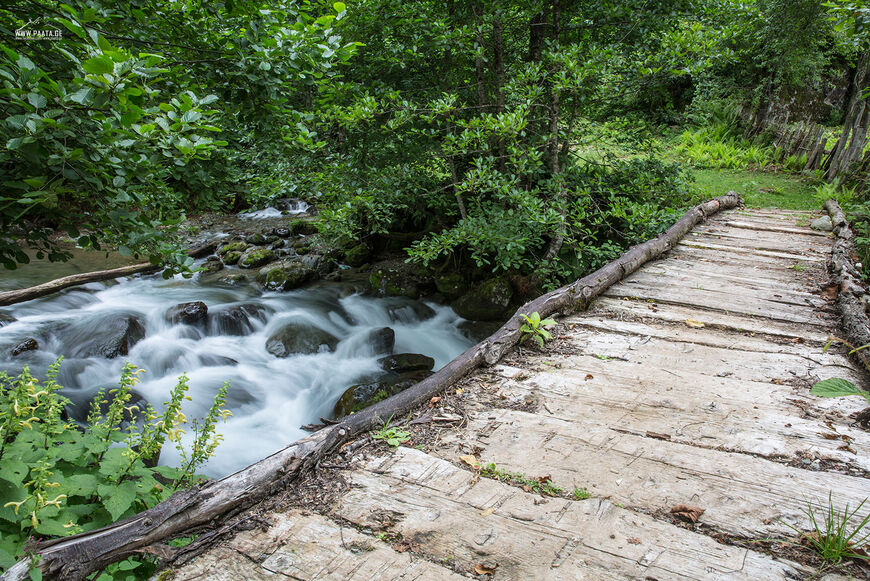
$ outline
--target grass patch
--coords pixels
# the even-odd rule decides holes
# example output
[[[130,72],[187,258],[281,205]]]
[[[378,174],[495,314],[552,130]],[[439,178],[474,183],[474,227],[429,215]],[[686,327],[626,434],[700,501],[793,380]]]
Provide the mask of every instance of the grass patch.
[[[773,173],[761,171],[718,169],[694,169],[692,171],[696,179],[696,187],[707,197],[720,196],[733,189],[744,196],[746,206],[757,208],[775,207],[784,209],[805,210],[819,210],[819,204],[815,196],[815,185],[809,180],[787,173]]]

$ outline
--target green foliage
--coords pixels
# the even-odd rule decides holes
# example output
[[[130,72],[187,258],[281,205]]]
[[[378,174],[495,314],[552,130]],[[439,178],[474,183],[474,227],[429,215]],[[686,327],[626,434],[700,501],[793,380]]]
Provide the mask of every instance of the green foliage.
[[[859,512],[867,501],[865,498],[854,510],[850,512],[848,503],[841,513],[835,509],[831,491],[827,504],[823,509],[821,517],[817,517],[812,504],[808,505],[806,512],[812,527],[809,532],[804,532],[789,524],[784,523],[800,535],[802,543],[808,546],[829,565],[835,565],[840,563],[845,559],[853,559],[870,560],[866,553],[858,550],[870,540],[870,515],[865,516],[857,525],[851,527],[851,521]]]
[[[528,492],[533,492],[547,496],[557,496],[565,490],[554,483],[549,477],[531,478],[527,477],[524,473],[514,472],[510,472],[497,467],[494,463],[488,463],[479,467],[480,475],[497,480],[508,482],[518,485]]]
[[[384,440],[390,447],[396,447],[410,440],[410,433],[390,424],[392,419],[391,417],[380,430],[370,432],[371,437],[376,440]]]
[[[61,360],[51,366],[45,380],[40,383],[26,368],[15,378],[0,372],[0,496],[5,501],[0,510],[0,569],[12,565],[31,539],[69,535],[101,527],[136,513],[165,499],[179,486],[188,486],[196,481],[195,471],[213,452],[220,439],[214,431],[218,418],[228,415],[223,407],[227,386],[221,389],[205,419],[194,423],[195,443],[182,468],[152,467],[166,441],[180,445],[186,417],[181,411],[182,400],[186,399],[187,381],[183,375],[172,391],[162,413],[158,413],[149,405],[144,411],[131,404],[132,390],[143,370],[129,364],[125,365],[117,388],[97,395],[92,403],[86,427],[82,429],[64,419],[64,407],[70,403],[60,393],[56,380]],[[123,572],[139,567],[139,561],[117,563],[115,570]]]
[[[744,169],[751,168],[762,168],[772,162],[772,154],[769,148],[757,146],[735,135],[735,126],[722,124],[703,127],[695,131],[686,131],[681,134],[675,149],[694,165],[706,168]]]
[[[558,324],[555,320],[549,318],[542,320],[538,312],[534,312],[529,315],[521,314],[522,319],[525,321],[520,328],[522,335],[522,342],[532,337],[538,342],[539,346],[543,348],[545,341],[552,339],[552,336],[546,328]]]
[[[572,493],[572,497],[576,500],[580,501],[581,500],[585,500],[591,497],[591,495],[585,488],[581,488],[575,487]]]
[[[870,393],[859,388],[854,384],[847,380],[839,378],[831,378],[829,379],[820,381],[814,384],[811,389],[811,393],[820,397],[824,397],[828,398],[833,397],[858,396],[864,397],[870,405]]]
[[[50,42],[21,42],[0,48],[0,165],[6,190],[0,200],[0,259],[9,268],[28,259],[16,242],[16,236],[53,260],[67,258],[48,235],[60,228],[84,246],[116,245],[124,254],[143,254],[170,267],[168,273],[189,270],[192,261],[177,249],[173,231],[188,210],[226,209],[293,191],[291,153],[321,148],[324,142],[311,127],[312,115],[299,110],[314,86],[334,76],[334,68],[349,59],[357,45],[342,43],[334,27],[345,13],[334,14],[336,5],[249,1],[213,5],[135,0],[121,4],[100,0],[72,6],[37,0],[29,4],[28,13],[44,16],[43,23],[63,29],[63,38]],[[0,13],[13,29],[25,24],[22,11],[3,7]]]

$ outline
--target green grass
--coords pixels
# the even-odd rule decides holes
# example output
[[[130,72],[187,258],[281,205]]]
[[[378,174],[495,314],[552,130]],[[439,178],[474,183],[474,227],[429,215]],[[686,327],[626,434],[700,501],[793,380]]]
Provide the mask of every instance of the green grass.
[[[799,210],[819,210],[819,204],[815,197],[815,186],[812,181],[793,174],[746,170],[710,169],[693,169],[697,188],[708,197],[720,196],[733,189],[744,196],[746,206],[755,208],[774,207]]]

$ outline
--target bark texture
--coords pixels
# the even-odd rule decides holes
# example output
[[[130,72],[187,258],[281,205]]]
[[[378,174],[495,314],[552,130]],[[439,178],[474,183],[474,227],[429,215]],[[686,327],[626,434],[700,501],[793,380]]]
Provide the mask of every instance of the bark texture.
[[[849,226],[844,214],[838,203],[831,198],[823,205],[831,218],[836,238],[831,253],[829,264],[829,271],[832,282],[838,286],[837,308],[841,317],[841,324],[846,334],[846,339],[854,348],[870,344],[870,320],[866,314],[863,297],[867,293],[860,281],[860,275],[852,258],[855,254],[854,234]],[[870,361],[863,351],[857,351],[856,354],[870,371]]]
[[[522,339],[520,314],[539,312],[542,318],[558,312],[569,313],[586,308],[591,300],[650,260],[673,248],[682,237],[697,224],[718,211],[736,207],[742,200],[736,192],[730,192],[693,208],[663,234],[631,249],[618,259],[589,275],[523,305],[511,319],[492,335],[466,351],[436,373],[412,387],[293,444],[242,470],[217,481],[177,493],[167,500],[146,511],[105,528],[44,543],[38,547],[41,571],[46,578],[80,580],[110,563],[139,552],[164,553],[163,541],[206,527],[219,519],[234,515],[260,499],[282,488],[314,466],[322,458],[347,440],[381,425],[391,417],[399,417],[445,390],[479,366],[495,363]],[[4,581],[28,579],[28,561],[24,559],[9,569],[0,579]]]

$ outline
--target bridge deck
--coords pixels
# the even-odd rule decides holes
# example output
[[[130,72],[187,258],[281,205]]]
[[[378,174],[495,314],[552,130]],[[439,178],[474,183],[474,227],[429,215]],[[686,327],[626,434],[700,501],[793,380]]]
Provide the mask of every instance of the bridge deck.
[[[371,442],[322,469],[319,479],[258,510],[260,528],[240,533],[179,570],[175,579],[448,579],[477,575],[497,579],[805,579],[813,569],[769,552],[759,539],[795,537],[788,525],[808,529],[807,505],[826,508],[830,494],[836,508],[855,507],[870,494],[870,433],[850,425],[849,415],[863,407],[860,398],[819,399],[808,392],[815,380],[842,376],[862,385],[865,379],[840,348],[822,349],[837,320],[825,295],[824,261],[832,238],[807,229],[808,213],[767,210],[726,211],[695,230],[662,259],[650,263],[599,298],[588,312],[561,319],[555,338],[542,352],[524,347],[497,366],[479,371],[410,421],[411,442],[395,450]],[[695,525],[670,513],[678,504],[705,509]],[[553,497],[536,492],[538,478],[563,489]]]

